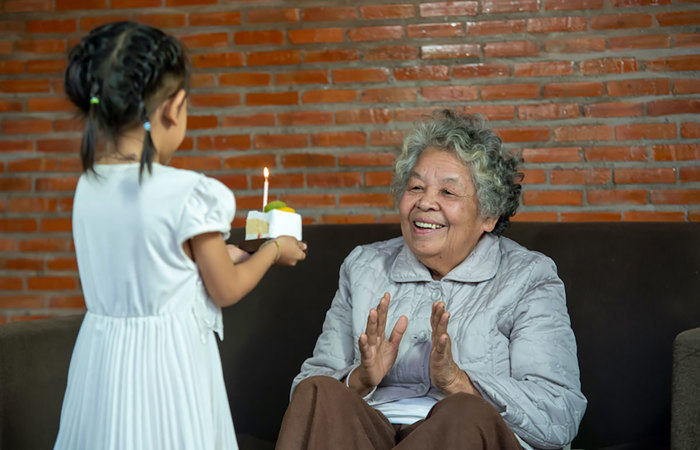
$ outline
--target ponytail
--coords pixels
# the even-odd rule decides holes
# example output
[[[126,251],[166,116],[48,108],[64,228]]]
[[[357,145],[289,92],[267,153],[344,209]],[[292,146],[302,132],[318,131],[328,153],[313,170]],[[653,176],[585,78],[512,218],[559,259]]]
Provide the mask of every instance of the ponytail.
[[[98,128],[96,123],[95,110],[96,106],[91,105],[88,115],[85,118],[85,127],[82,138],[80,154],[83,169],[84,173],[90,171],[95,172],[94,168]]]
[[[140,162],[139,175],[139,183],[141,183],[144,170],[144,168],[148,168],[149,175],[152,174],[152,165],[156,150],[151,135],[151,125],[144,110],[144,118],[143,125],[145,131],[145,135],[143,145]]]

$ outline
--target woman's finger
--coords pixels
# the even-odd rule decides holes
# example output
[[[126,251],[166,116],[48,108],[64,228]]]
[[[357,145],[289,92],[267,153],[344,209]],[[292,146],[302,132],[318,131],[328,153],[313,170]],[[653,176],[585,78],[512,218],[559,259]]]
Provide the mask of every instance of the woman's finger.
[[[385,293],[380,300],[380,302],[377,308],[377,335],[380,340],[384,340],[386,336],[386,324],[388,312],[388,306],[390,299],[390,295],[387,293]]]

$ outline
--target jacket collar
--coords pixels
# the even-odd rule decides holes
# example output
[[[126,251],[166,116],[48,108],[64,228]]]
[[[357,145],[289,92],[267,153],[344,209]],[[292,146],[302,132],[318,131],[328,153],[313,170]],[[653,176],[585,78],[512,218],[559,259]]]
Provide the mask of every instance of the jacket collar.
[[[500,264],[500,238],[489,233],[485,233],[467,258],[446,275],[442,280],[451,280],[459,282],[480,282],[488,280],[494,277]],[[402,247],[392,265],[391,272],[391,279],[395,282],[429,282],[433,280],[428,269],[416,257],[408,247],[404,240]]]

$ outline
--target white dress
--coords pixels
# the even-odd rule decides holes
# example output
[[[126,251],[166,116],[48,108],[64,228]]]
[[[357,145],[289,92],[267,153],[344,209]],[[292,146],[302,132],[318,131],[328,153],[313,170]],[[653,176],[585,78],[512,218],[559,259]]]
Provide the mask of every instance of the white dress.
[[[98,175],[82,174],[76,190],[73,211],[73,232],[79,271],[87,309],[73,352],[55,449],[168,449],[236,449],[237,445],[214,330],[223,338],[221,311],[207,295],[196,265],[184,253],[181,245],[191,237],[207,232],[220,232],[227,236],[236,208],[232,192],[218,181],[193,172],[154,164],[152,176],[146,170],[139,185],[139,164],[96,165]]]

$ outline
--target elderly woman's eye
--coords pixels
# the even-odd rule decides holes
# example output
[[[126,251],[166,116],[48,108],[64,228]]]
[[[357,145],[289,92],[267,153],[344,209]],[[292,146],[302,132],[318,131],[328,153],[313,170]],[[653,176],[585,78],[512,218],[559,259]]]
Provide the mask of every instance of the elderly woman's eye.
[[[442,191],[444,195],[449,196],[456,196],[457,194],[449,190],[444,189],[443,191]]]
[[[411,191],[415,192],[419,192],[422,191],[422,187],[420,186],[409,186],[408,190]]]

